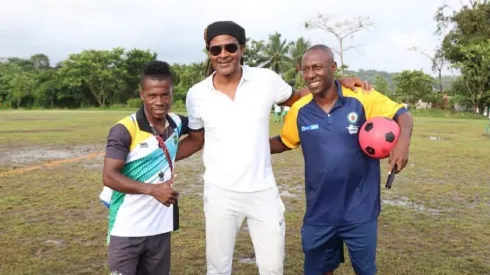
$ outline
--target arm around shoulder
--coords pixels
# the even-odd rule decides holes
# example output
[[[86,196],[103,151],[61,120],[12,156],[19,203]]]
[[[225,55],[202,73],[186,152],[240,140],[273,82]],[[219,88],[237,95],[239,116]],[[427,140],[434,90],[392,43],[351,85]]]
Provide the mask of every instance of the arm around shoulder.
[[[298,110],[297,106],[293,106],[287,114],[284,120],[284,124],[282,128],[279,136],[276,136],[269,139],[270,147],[271,154],[281,153],[293,149],[298,148],[300,144],[300,140],[297,123],[296,124],[298,114]]]
[[[280,153],[291,150],[291,148],[287,147],[282,141],[280,136],[274,136],[276,137],[272,137],[269,139],[270,147],[271,154],[275,154]]]
[[[188,134],[184,139],[179,142],[178,148],[176,156],[176,161],[178,161],[186,158],[197,152],[203,148],[204,144],[204,129],[196,130],[189,129],[189,133]]]
[[[176,156],[176,161],[184,159],[188,157],[202,149],[204,145],[204,124],[201,117],[200,105],[200,101],[195,96],[195,91],[191,88],[187,94],[186,103],[186,108],[188,113],[187,120],[186,131],[187,129],[187,136],[179,142],[178,148]]]
[[[273,93],[274,99],[274,103],[281,106],[286,106],[290,107],[297,101],[302,97],[300,91],[296,91],[293,86],[289,84],[277,73],[270,69],[265,69],[269,74],[269,81],[272,86],[271,88]]]

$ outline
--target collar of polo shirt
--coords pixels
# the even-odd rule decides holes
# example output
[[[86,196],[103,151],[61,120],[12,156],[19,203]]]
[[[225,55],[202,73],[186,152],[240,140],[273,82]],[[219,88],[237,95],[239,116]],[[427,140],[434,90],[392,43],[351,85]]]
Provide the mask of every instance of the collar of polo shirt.
[[[241,79],[239,83],[240,83],[243,81],[250,81],[250,74],[247,66],[242,65],[241,67],[242,71],[242,75]],[[213,83],[213,78],[216,73],[216,71],[214,71],[207,79],[207,85],[210,91],[211,90],[216,90]]]

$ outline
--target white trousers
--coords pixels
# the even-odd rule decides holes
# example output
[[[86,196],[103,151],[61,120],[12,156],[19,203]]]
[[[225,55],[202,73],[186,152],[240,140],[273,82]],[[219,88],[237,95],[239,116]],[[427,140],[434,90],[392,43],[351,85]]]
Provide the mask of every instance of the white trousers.
[[[284,214],[285,208],[276,186],[263,191],[246,193],[226,190],[211,184],[205,184],[203,195],[206,231],[206,247],[207,275],[230,275],[232,271],[232,264],[236,235],[244,219],[247,218],[247,223],[255,252],[257,266],[261,275],[282,275],[285,250],[285,225]]]

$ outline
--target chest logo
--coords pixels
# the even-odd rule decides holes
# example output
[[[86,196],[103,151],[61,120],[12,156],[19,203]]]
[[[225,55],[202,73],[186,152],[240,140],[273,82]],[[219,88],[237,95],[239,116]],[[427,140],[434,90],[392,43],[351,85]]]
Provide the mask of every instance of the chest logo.
[[[347,115],[347,119],[349,123],[354,124],[357,122],[359,117],[357,113],[355,112],[351,112]]]
[[[319,129],[319,125],[317,124],[313,124],[315,125],[302,126],[301,129],[302,132],[311,130],[315,130]]]
[[[353,135],[358,133],[358,126],[351,124],[347,127],[346,127],[349,133],[349,134]]]

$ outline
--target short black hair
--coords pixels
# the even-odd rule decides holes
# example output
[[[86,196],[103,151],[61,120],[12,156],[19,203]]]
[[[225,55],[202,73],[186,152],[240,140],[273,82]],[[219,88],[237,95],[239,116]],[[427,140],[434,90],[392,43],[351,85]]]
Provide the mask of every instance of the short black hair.
[[[140,76],[140,85],[143,86],[143,82],[145,78],[150,78],[156,80],[161,80],[168,79],[173,82],[173,76],[170,69],[170,65],[167,62],[156,60],[147,63],[144,67],[142,72]]]
[[[305,53],[310,51],[319,50],[324,51],[331,59],[331,61],[335,61],[333,52],[331,48],[325,45],[321,44],[317,44],[315,45],[314,45],[308,49],[307,50]]]

